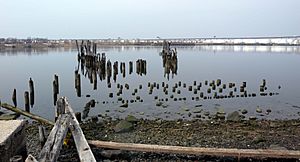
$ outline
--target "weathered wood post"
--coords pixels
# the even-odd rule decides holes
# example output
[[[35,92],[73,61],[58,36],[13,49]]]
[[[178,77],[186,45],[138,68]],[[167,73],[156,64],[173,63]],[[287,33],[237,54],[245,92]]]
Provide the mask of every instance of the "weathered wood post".
[[[55,74],[54,76],[56,85],[56,91],[58,95],[59,93],[59,82],[58,75]]]
[[[56,121],[58,117],[62,114],[65,114],[66,110],[65,112],[65,101],[61,98],[57,100],[57,103],[55,109],[55,121]]]
[[[17,100],[16,93],[16,89],[13,90],[12,100],[15,107],[17,107]]]
[[[58,96],[57,89],[57,85],[54,79],[53,84],[53,101],[54,107],[56,105],[57,97]]]
[[[30,92],[29,90],[30,94],[30,104],[32,108],[34,104],[34,83],[32,79],[33,78],[30,78],[29,82],[29,86]]]
[[[45,128],[43,126],[39,125],[38,129],[39,127],[39,140],[41,147],[41,149],[44,145],[47,139],[45,133]]]
[[[29,92],[27,91],[26,90],[24,94],[25,102],[25,111],[30,112],[30,108],[29,99]]]
[[[129,63],[129,74],[132,74],[133,70],[133,62],[131,60]]]

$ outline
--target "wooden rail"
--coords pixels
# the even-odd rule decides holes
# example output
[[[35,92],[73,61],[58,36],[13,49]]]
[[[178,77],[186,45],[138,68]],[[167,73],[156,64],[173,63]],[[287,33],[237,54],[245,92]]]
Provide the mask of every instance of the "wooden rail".
[[[259,149],[239,149],[217,148],[212,148],[190,147],[173,146],[159,145],[140,144],[128,143],[124,143],[110,142],[100,141],[90,140],[92,141],[88,141],[90,145],[97,147],[114,149],[123,150],[138,151],[147,152],[164,153],[179,154],[202,155],[207,155],[221,157],[225,156],[242,158],[240,157],[266,158],[295,158],[299,159],[300,157],[300,151],[282,150]]]
[[[13,106],[6,103],[2,103],[1,106],[2,107],[11,111],[21,114],[30,118],[38,121],[44,123],[52,125],[54,125],[54,122],[51,121],[37,115],[30,113],[19,108]]]

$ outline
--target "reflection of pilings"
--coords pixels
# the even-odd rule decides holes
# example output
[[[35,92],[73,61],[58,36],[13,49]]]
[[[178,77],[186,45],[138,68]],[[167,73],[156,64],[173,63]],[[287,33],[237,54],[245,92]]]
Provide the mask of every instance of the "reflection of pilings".
[[[30,112],[30,108],[29,99],[29,92],[27,91],[26,90],[24,94],[25,104],[25,111]]]
[[[136,73],[140,75],[144,74],[145,76],[147,72],[146,69],[147,69],[146,60],[138,59],[136,62]]]
[[[95,69],[92,74],[93,82],[93,86],[94,84],[93,89],[96,90],[97,88],[97,75]]]
[[[102,53],[101,57],[99,57],[99,69],[98,69],[100,80],[104,80],[106,76],[106,58],[105,53]]]
[[[121,62],[120,66],[120,70],[123,76],[124,79],[125,77],[125,63],[123,62]]]
[[[115,63],[114,61],[113,68],[113,79],[115,83],[117,78],[118,72],[118,61],[116,61]]]
[[[76,72],[75,70],[75,87],[77,95],[77,97],[81,97],[81,84],[80,75],[77,70]]]
[[[30,96],[30,102],[31,108],[34,104],[34,84],[32,79],[30,78],[29,82]]]

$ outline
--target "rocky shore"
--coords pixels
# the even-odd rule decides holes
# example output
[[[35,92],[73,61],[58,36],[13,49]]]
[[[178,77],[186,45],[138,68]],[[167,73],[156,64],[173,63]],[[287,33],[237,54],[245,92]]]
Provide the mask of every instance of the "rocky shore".
[[[203,147],[226,148],[255,149],[265,149],[269,148],[273,149],[294,150],[300,150],[300,120],[244,120],[236,122],[221,120],[178,120],[174,121],[160,120],[150,120],[138,119],[133,116],[129,116],[124,119],[113,120],[109,117],[104,117],[87,121],[81,124],[83,130],[87,140],[97,140],[130,143],[155,144],[164,145]],[[237,161],[232,157],[217,157],[199,156],[183,155],[167,154],[145,153],[127,151],[111,150],[107,150],[96,148],[92,148],[97,160],[116,161],[197,161],[201,160],[208,161]],[[38,124],[34,122],[27,128],[27,144],[28,152],[36,156],[40,150],[40,146],[38,140]],[[74,144],[71,140],[68,145],[64,146],[58,161],[78,161],[78,156]],[[260,161],[292,161],[290,159],[260,159]],[[251,161],[259,159],[242,159],[245,161]],[[48,133],[52,127],[47,127]],[[293,159],[294,162],[298,159]]]

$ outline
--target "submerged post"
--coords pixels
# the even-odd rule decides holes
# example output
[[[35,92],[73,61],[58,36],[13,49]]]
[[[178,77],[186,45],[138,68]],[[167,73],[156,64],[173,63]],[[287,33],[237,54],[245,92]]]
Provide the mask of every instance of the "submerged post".
[[[27,91],[26,90],[24,94],[25,102],[25,111],[30,112],[30,108],[29,99],[29,92]]]
[[[17,107],[17,100],[16,93],[16,89],[13,90],[12,100],[15,107]]]
[[[34,83],[31,77],[29,81],[30,96],[30,104],[32,108],[34,104]]]

